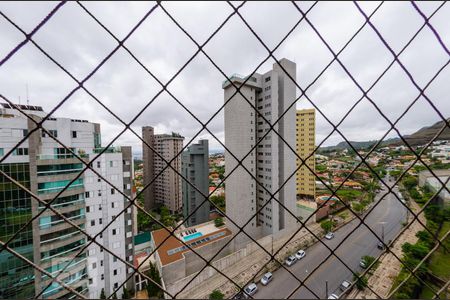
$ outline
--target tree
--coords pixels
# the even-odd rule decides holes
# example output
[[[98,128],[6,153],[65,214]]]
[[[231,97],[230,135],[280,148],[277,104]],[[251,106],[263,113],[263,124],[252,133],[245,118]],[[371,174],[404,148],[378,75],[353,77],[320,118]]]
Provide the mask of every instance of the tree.
[[[371,265],[375,260],[376,259],[372,256],[371,256],[365,255],[367,256],[363,256],[362,259],[366,264],[367,267]]]
[[[100,299],[106,299],[106,297],[105,292],[103,287],[100,294]]]
[[[147,276],[153,280],[153,281],[148,280],[147,286],[146,287],[148,295],[148,297],[153,297],[162,298],[162,291],[160,287],[157,285],[161,285],[161,278],[158,270],[155,264],[151,262],[149,264],[150,268],[149,269],[146,273]]]
[[[123,290],[122,299],[131,299],[131,294],[125,286],[124,285]]]
[[[113,293],[115,294],[112,294],[111,299],[119,299],[117,297],[117,293]]]
[[[360,275],[357,271],[353,276],[353,280],[357,280],[356,281],[355,285],[358,290],[362,290],[367,286],[368,282],[368,278],[366,276],[362,277],[360,277]]]
[[[218,290],[214,290],[209,296],[209,299],[214,300],[220,300],[224,299],[224,294],[222,293]]]
[[[333,228],[335,224],[335,222],[330,220],[325,220],[321,222],[321,227],[326,233],[332,231]]]

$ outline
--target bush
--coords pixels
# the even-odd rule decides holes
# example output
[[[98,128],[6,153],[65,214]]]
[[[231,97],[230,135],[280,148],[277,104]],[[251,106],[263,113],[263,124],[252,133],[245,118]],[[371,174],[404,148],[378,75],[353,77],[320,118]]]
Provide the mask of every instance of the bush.
[[[224,299],[224,295],[218,290],[214,290],[209,296],[209,299],[214,300],[220,300]]]
[[[219,217],[215,219],[214,222],[216,227],[220,227],[224,225],[224,223],[223,218]]]

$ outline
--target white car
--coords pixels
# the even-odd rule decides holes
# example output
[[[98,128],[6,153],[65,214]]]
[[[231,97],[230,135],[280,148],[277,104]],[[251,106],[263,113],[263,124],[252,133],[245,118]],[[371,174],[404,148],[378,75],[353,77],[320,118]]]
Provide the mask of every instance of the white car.
[[[298,260],[302,259],[306,254],[304,250],[299,250],[295,255],[297,259]]]
[[[334,237],[334,233],[332,232],[328,232],[325,236],[326,239],[330,240]]]
[[[261,281],[260,279],[261,284],[265,286],[266,285],[271,281],[273,277],[272,273],[269,272],[265,274],[264,275],[261,279]]]
[[[288,266],[292,266],[297,260],[296,256],[292,255],[290,256],[286,259],[285,264]]]
[[[359,264],[363,269],[366,269],[367,267],[367,262],[363,259],[362,258]]]
[[[347,289],[348,289],[351,284],[349,281],[345,280],[341,283],[340,288],[343,292],[344,291]]]
[[[252,283],[248,285],[244,290],[245,293],[244,293],[246,297],[250,296],[253,296],[257,291],[257,287],[255,283]]]
[[[330,294],[328,297],[328,299],[339,299],[339,297],[335,294]]]

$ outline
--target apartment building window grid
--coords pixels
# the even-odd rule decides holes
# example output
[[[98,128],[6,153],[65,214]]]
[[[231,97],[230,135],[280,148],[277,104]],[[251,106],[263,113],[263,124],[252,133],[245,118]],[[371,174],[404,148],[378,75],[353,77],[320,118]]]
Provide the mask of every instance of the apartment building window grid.
[[[295,7],[299,12],[299,16],[301,16],[302,17],[300,21],[300,22],[304,20],[304,16],[309,13],[309,11],[315,6],[313,5],[308,11],[304,12],[294,3],[293,4]],[[439,111],[437,111],[439,116],[442,118],[445,123],[444,126],[442,130],[443,130],[447,127],[450,127],[447,120],[445,120],[442,116]],[[437,35],[439,41],[441,46],[446,49],[445,45],[442,43],[438,32],[435,32],[435,35]],[[234,284],[242,291],[243,287],[234,282],[231,278],[227,278]],[[409,269],[411,276],[413,276],[419,280],[422,280],[416,276],[415,272]],[[275,58],[273,53],[269,49],[269,57],[273,58],[279,63],[277,59]],[[448,181],[444,183],[440,182],[442,183],[442,187],[439,191],[439,192],[443,190],[443,189],[447,189],[446,186],[446,185]],[[121,283],[119,287],[119,285],[115,283],[113,288],[117,289],[121,287],[125,283]],[[16,253],[9,249],[7,250],[14,254],[15,256],[20,257],[23,255]],[[49,20],[50,20],[52,16],[50,15],[44,19],[43,22],[45,23]],[[240,6],[238,7],[234,7],[235,11],[232,13],[234,14],[239,11]],[[369,20],[366,22],[372,26],[374,30],[376,30],[376,26],[374,26]],[[171,20],[178,26],[180,26],[176,21],[176,17]],[[57,134],[58,133],[54,132],[49,134],[53,135],[53,137],[57,138]],[[430,289],[434,292],[432,293],[438,294],[439,291],[437,291],[434,289],[430,287]],[[419,154],[416,159],[416,163],[418,160],[422,161]],[[1,169],[1,173],[3,176],[8,173],[2,170]],[[339,257],[334,253],[336,250],[332,251],[331,251],[334,256],[339,259]],[[108,180],[105,177],[104,180],[106,183],[111,185]],[[395,124],[391,122],[389,122],[392,127],[395,128]],[[273,195],[271,195],[271,199],[275,201],[277,201]],[[158,6],[163,7],[163,4],[159,3],[155,5]],[[263,114],[266,116],[270,115],[270,112],[267,112]],[[170,13],[164,10],[164,13],[170,16]],[[428,27],[429,25],[429,27],[433,26],[428,23],[428,19],[426,19]],[[14,178],[13,182],[19,182],[19,180]],[[275,255],[271,254],[271,260],[273,260]],[[5,99],[8,103],[12,104],[13,103],[9,100]],[[401,114],[401,118],[402,117],[406,114],[406,110],[405,112]],[[417,9],[419,13],[421,13],[420,9],[418,9],[415,5],[416,11]],[[204,51],[201,46],[200,48],[199,46],[199,50],[203,52]],[[17,149],[21,149],[17,147],[20,145],[16,145],[14,150]],[[250,79],[252,77],[250,76],[247,77],[246,81]],[[121,47],[125,47],[122,42],[120,44]],[[441,181],[434,173],[433,175],[440,181]],[[192,249],[189,249],[194,253],[196,253],[196,251]],[[240,89],[236,86],[236,90],[239,92]],[[356,34],[349,40],[351,41],[357,34]],[[14,56],[14,52],[12,52],[10,57]],[[337,126],[333,124],[334,129],[338,128],[337,127]],[[303,227],[307,229],[307,227],[304,227],[304,225],[302,221],[299,222],[302,223]],[[7,245],[11,243],[11,240],[6,243]],[[268,47],[262,42],[262,43],[268,50]],[[363,162],[368,156],[368,155],[364,157]],[[358,4],[356,2],[355,5],[359,8]],[[405,145],[406,143],[408,147],[409,145],[405,140]],[[362,14],[367,18],[363,12],[360,13]],[[304,94],[304,93],[303,89],[299,89],[302,90],[302,94]],[[414,214],[417,218],[417,215],[412,212],[410,213]],[[372,103],[374,102],[369,99],[368,100]],[[343,137],[347,142],[349,141],[344,137]],[[389,48],[389,46],[387,43],[386,47]],[[246,24],[246,26],[250,27],[250,25]],[[430,202],[428,202],[423,206],[425,206]],[[397,259],[401,261],[401,259],[397,257]],[[325,44],[327,42],[323,41],[324,45]],[[207,260],[208,264],[207,265],[211,262]],[[382,4],[381,4],[377,7],[379,8]],[[150,14],[153,12],[151,11],[148,13]],[[7,20],[11,23],[13,21]],[[19,28],[21,27],[14,24],[15,25]],[[37,266],[31,265],[35,268]],[[104,279],[102,273],[102,280]],[[305,284],[303,284],[303,286],[308,286]],[[238,16],[242,17],[239,13]],[[285,38],[281,41],[284,42]],[[233,85],[235,84],[234,83],[230,81]],[[70,183],[66,186],[69,187]],[[303,159],[301,163],[304,163]],[[88,169],[91,166],[87,166]],[[403,175],[407,172],[405,172],[401,175]],[[334,190],[332,194],[335,194]],[[255,215],[259,213],[255,212]],[[400,285],[404,283],[405,281],[400,284]],[[257,178],[255,180],[258,182]],[[171,230],[172,234],[174,233]],[[83,4],[79,4],[77,5],[81,5]],[[8,56],[8,58],[6,60],[10,58]],[[272,126],[270,129],[272,130]],[[28,133],[29,137],[30,133]],[[363,219],[362,222],[364,224]],[[442,241],[438,241],[439,243]],[[230,80],[229,78],[226,79]],[[220,271],[217,272],[221,273]],[[440,9],[440,8],[441,7],[437,8]],[[25,188],[27,188],[26,185]],[[344,265],[346,265],[345,262]],[[64,287],[62,288],[67,288],[65,287]],[[241,6],[243,5],[242,3]],[[422,13],[421,16],[423,15]],[[170,163],[169,166],[170,168]],[[64,215],[63,218],[64,220]]]

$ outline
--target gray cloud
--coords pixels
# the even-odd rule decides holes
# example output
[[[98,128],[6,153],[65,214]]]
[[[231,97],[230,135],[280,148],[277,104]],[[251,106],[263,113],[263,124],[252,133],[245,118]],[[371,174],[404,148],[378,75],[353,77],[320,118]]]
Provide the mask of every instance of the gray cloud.
[[[33,38],[37,43],[78,79],[83,79],[118,43],[75,3],[69,1],[55,15]],[[76,86],[75,82],[29,43],[0,68],[0,91],[8,98],[25,103],[25,84],[29,86],[31,104],[43,106],[48,112]],[[161,89],[160,85],[136,63],[124,49],[119,49],[84,86],[125,122],[129,122]],[[197,50],[196,46],[165,14],[161,8],[157,8],[125,44],[147,68],[165,84]],[[168,87],[169,91],[204,123],[223,105],[222,74],[200,52]],[[226,74],[238,73],[248,74],[269,54],[235,14],[203,49]],[[296,62],[298,84],[304,89],[334,57],[306,22],[302,22],[274,53],[276,58],[286,57]],[[370,27],[366,26],[338,58],[364,89],[369,87],[394,58]],[[334,62],[326,72],[308,89],[307,94],[331,122],[338,123],[362,93],[338,63]],[[248,2],[239,10],[242,15],[271,50],[302,16],[291,2]],[[319,2],[307,16],[335,52],[339,51],[365,20],[353,3]],[[227,3],[194,2],[190,3],[163,2],[164,6],[198,43],[203,43],[233,10]],[[153,125],[158,132],[179,132],[189,140],[201,129],[201,125],[164,91],[133,124],[132,128],[140,134],[140,126]],[[389,2],[383,4],[371,20],[395,52],[399,51],[424,22],[409,2]],[[429,28],[425,27],[417,37],[399,58],[422,89],[449,58]],[[396,62],[368,95],[391,121],[395,121],[419,93]],[[154,4],[154,2],[85,2],[85,6],[121,40]],[[103,142],[108,143],[123,127],[115,118],[92,99],[86,92],[79,90],[57,111],[56,116],[83,118],[102,124]],[[340,126],[341,131],[351,140],[364,140],[381,138],[388,129],[388,124],[368,100],[364,99]],[[23,3],[1,2],[0,10],[27,32],[31,31],[56,4],[51,2]],[[439,117],[424,98],[420,99],[397,125],[404,135],[437,121]],[[447,67],[425,92],[445,117],[449,117],[450,71]],[[0,17],[0,54],[3,59],[24,37],[4,19]],[[445,43],[450,46],[450,5],[446,5],[430,20]],[[317,143],[321,142],[332,129],[323,116],[317,113]],[[223,110],[209,124],[208,128],[223,142]],[[140,151],[141,143],[131,132],[127,132],[114,144],[128,144]],[[419,6],[428,17],[440,3],[434,2],[419,2]],[[359,3],[369,15],[379,3]],[[335,133],[323,144],[331,145],[343,140]],[[303,96],[297,103],[298,108],[313,107]],[[264,73],[275,61],[271,58],[257,70]],[[299,6],[306,12],[313,2],[300,2]],[[220,148],[218,141],[210,140],[211,148]],[[199,138],[213,138],[204,130]]]

